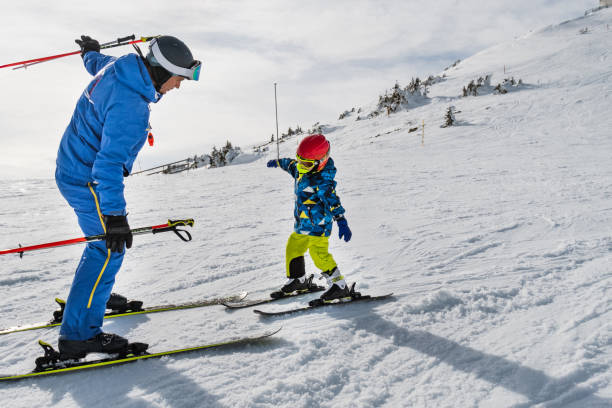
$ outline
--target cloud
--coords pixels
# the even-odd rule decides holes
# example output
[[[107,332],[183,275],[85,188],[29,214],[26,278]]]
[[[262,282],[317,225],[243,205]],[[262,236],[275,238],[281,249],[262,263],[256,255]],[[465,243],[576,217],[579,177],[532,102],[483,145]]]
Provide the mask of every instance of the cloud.
[[[146,166],[206,152],[228,140],[243,146],[267,140],[275,132],[273,83],[278,81],[280,129],[299,124],[306,129],[315,122],[334,120],[343,109],[370,102],[397,80],[405,84],[412,77],[438,73],[455,60],[536,29],[582,15],[585,9],[596,6],[596,0],[517,0],[513,2],[465,0],[417,1],[413,0],[291,1],[284,0],[250,1],[176,0],[172,2],[128,2],[115,0],[93,3],[72,0],[59,2],[38,1],[12,2],[3,5],[3,24],[0,30],[1,63],[75,50],[74,38],[84,33],[104,41],[134,33],[138,35],[171,34],[183,39],[205,64],[199,83],[188,82],[152,107],[151,121],[158,141],[153,149],[145,147],[139,161]],[[22,174],[34,177],[52,177],[57,146],[79,95],[90,79],[77,56],[38,65],[26,70],[0,69],[0,81],[3,85],[3,107],[0,113],[0,147],[4,152],[3,166],[22,167]],[[131,51],[128,47],[108,52],[114,56]],[[15,172],[6,170],[0,177],[11,177]]]

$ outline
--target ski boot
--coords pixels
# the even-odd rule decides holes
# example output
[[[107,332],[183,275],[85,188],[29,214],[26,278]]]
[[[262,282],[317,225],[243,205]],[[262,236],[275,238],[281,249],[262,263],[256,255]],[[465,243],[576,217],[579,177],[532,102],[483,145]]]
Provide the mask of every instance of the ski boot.
[[[124,355],[128,353],[128,340],[115,334],[101,332],[95,336],[87,340],[68,340],[60,338],[58,342],[59,356],[59,360],[78,359],[85,357],[89,353],[103,353]]]
[[[128,301],[126,297],[112,292],[106,305],[106,309],[110,309],[112,311],[108,314],[117,314],[142,311],[143,301]],[[60,310],[53,311],[53,319],[50,323],[60,323],[62,322],[64,310],[66,305],[66,301],[60,298],[55,298],[56,303],[60,306]]]
[[[123,296],[116,293],[111,293],[108,302],[107,300],[106,308],[112,310],[112,314],[117,314],[129,312],[135,312],[143,310],[142,307],[143,301],[128,301],[126,297]]]
[[[341,301],[346,300],[350,300],[351,298],[350,294],[350,290],[347,284],[342,285],[335,283],[319,297],[325,302],[331,302],[337,300],[337,299]]]
[[[78,366],[90,363],[86,361],[79,361],[79,357],[75,355],[63,354],[57,351],[49,344],[39,339],[39,345],[43,348],[44,356],[38,357],[35,361],[36,367],[33,372],[38,372],[54,370]],[[132,355],[140,355],[145,354],[149,344],[141,343],[127,343],[127,340],[113,334],[100,333],[99,335],[91,339],[80,343],[89,342],[99,336],[104,335],[116,338],[120,338],[126,342],[125,346],[117,354],[117,359]],[[113,357],[96,361],[99,362],[108,361],[114,359]],[[84,357],[87,353],[81,351],[78,355]],[[60,350],[62,347],[62,339],[59,343]]]
[[[130,343],[125,339],[117,334],[107,333],[100,333],[87,340],[67,340],[60,338],[58,342],[59,356],[59,360],[72,360],[85,357],[89,353],[96,353],[117,354],[120,358],[130,354],[136,355],[145,353],[149,345],[145,343]]]
[[[281,287],[279,291],[272,292],[270,295],[271,297],[276,299],[289,296],[295,293],[302,293],[313,292],[323,290],[323,288],[313,283],[314,276],[312,273],[309,277],[302,276],[301,278],[289,279],[285,285]]]
[[[322,274],[327,278],[329,289],[322,294],[319,300],[325,303],[328,303],[338,301],[343,302],[352,300],[358,293],[354,291],[354,282],[350,289],[337,267]]]
[[[361,293],[355,291],[355,282],[349,288],[347,284],[343,289],[338,284],[334,284],[319,298],[309,301],[309,306],[314,307],[324,305],[322,304],[349,302],[358,299],[362,297]]]

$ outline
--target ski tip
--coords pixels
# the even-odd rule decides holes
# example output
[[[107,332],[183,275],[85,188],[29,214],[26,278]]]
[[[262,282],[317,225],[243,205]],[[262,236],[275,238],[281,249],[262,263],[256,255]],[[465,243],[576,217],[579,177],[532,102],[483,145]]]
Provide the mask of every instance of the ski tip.
[[[265,339],[264,338],[270,337],[280,332],[283,327],[284,326],[280,326],[280,327],[270,330],[264,332],[259,338]]]
[[[273,315],[272,313],[264,311],[258,309],[254,309],[253,312],[262,316],[268,316]]]
[[[226,298],[222,300],[219,304],[229,307],[235,303],[238,303],[242,301],[248,296],[249,292],[248,291],[244,291],[242,292],[241,292],[237,295]]]

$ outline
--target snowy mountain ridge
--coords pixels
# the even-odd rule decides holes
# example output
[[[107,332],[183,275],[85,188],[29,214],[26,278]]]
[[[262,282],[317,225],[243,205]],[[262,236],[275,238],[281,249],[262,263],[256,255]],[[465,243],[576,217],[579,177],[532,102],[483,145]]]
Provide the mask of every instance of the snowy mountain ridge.
[[[325,123],[338,173],[338,190],[354,238],[348,243],[338,240],[335,227],[329,247],[345,277],[366,294],[395,293],[395,300],[376,304],[358,304],[270,320],[256,317],[249,309],[227,312],[222,306],[107,321],[104,330],[149,343],[152,350],[200,344],[281,325],[283,329],[272,341],[252,346],[139,363],[85,373],[2,385],[2,406],[233,407],[607,407],[612,405],[612,258],[612,116],[609,109],[612,86],[611,32],[612,9],[603,9],[577,19],[546,28],[476,54],[444,72],[446,79],[428,87],[429,103],[358,121],[353,115]],[[276,155],[273,148],[266,157],[245,164],[167,176],[135,177],[125,180],[131,226],[153,225],[168,218],[195,218],[194,240],[187,244],[165,234],[137,237],[116,280],[115,291],[150,304],[192,300],[250,290],[249,298],[263,297],[284,283],[284,248],[293,225],[293,183],[289,176],[264,164]],[[54,297],[66,295],[82,248],[69,247],[18,257],[3,257],[0,273],[0,328],[49,319]],[[76,220],[51,180],[0,181],[0,247],[13,247],[81,235]],[[28,371],[39,352],[38,337],[55,344],[57,329],[0,336],[0,373]],[[487,74],[494,85],[511,76],[527,86],[509,93],[462,97],[462,87]],[[448,105],[454,105],[461,125],[441,128]],[[306,304],[308,297],[265,306],[269,311]],[[281,144],[281,157],[293,157],[297,145],[289,141]],[[373,98],[362,110],[372,112],[379,102]],[[316,273],[314,265],[307,259],[307,271]]]

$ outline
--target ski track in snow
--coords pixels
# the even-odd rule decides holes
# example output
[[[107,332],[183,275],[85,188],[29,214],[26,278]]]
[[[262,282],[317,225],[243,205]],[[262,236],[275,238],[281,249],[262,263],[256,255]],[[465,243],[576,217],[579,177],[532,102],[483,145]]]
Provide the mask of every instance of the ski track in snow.
[[[151,351],[202,344],[282,326],[282,331],[266,342],[136,363],[113,368],[0,385],[1,406],[122,407],[574,407],[612,407],[612,178],[609,100],[612,80],[608,56],[612,35],[603,28],[612,23],[612,10],[608,9],[487,49],[447,71],[447,79],[431,87],[432,102],[391,116],[359,121],[349,118],[326,125],[338,171],[338,189],[354,238],[347,244],[337,239],[336,227],[330,240],[331,251],[348,280],[357,282],[359,291],[374,294],[395,293],[393,300],[325,309],[274,319],[259,318],[249,309],[227,311],[221,306],[108,320],[105,330],[150,343]],[[192,242],[184,243],[171,234],[136,237],[113,290],[150,305],[204,299],[247,291],[252,299],[263,297],[285,281],[284,247],[293,225],[293,182],[285,172],[264,167],[270,156],[219,169],[126,179],[126,191],[132,227],[157,224],[169,218],[196,218]],[[1,258],[0,328],[50,320],[55,297],[66,297],[82,248],[77,246]],[[6,248],[80,236],[76,220],[51,180],[0,181],[0,246]],[[58,328],[0,336],[0,373],[27,372],[40,352],[37,338],[56,343]],[[471,80],[491,72],[494,83],[512,75],[530,86],[507,94],[460,98],[461,88]],[[439,129],[447,104],[454,103],[463,126]],[[305,305],[315,294],[261,306],[270,311]],[[426,121],[425,145],[421,145],[421,131],[409,133],[408,129]],[[283,143],[282,156],[293,156],[296,143]],[[586,26],[594,28],[588,36],[576,34]],[[307,256],[307,271],[317,272]],[[499,67],[510,67],[505,77]]]

